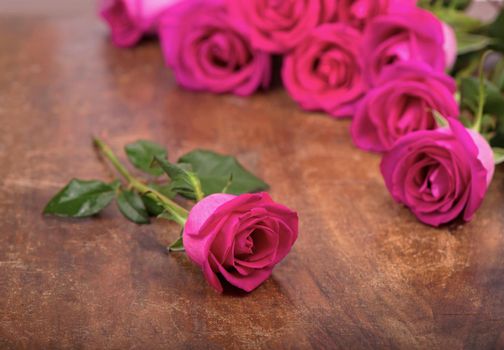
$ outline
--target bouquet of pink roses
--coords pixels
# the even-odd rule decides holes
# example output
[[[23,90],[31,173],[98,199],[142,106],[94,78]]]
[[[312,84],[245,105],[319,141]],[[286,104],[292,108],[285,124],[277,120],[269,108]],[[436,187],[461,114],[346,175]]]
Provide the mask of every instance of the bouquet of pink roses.
[[[99,13],[110,26],[112,42],[121,47],[134,46],[145,36],[159,36],[165,60],[179,85],[190,90],[246,96],[269,87],[274,72],[272,58],[282,58],[281,78],[289,95],[305,110],[325,112],[335,118],[352,117],[351,136],[357,148],[382,154],[381,173],[392,197],[409,208],[422,223],[437,226],[459,219],[470,221],[480,206],[493,176],[495,165],[504,161],[504,40],[504,11],[496,7],[496,20],[485,24],[463,12],[471,1],[359,0],[102,0]],[[126,154],[135,167],[157,177],[165,172],[171,180],[167,183],[148,183],[132,176],[103,141],[96,139],[95,144],[122,176],[127,183],[73,180],[48,203],[45,213],[63,216],[80,217],[94,215],[116,198],[119,209],[129,219],[140,224],[149,222],[150,215],[172,220],[182,225],[183,233],[169,250],[185,250],[190,258],[201,267],[207,280],[215,289],[222,291],[222,279],[246,291],[253,290],[271,275],[273,267],[286,256],[297,238],[298,220],[296,213],[272,200],[266,193],[248,193],[268,188],[265,183],[247,171],[233,158],[206,151],[192,151],[175,163],[170,163],[162,147],[144,140],[126,146]],[[196,201],[190,211],[172,199],[177,195]]]
[[[487,48],[504,51],[504,10],[500,12],[493,23],[483,23],[463,12],[471,1],[361,0],[295,0],[273,1],[251,0],[117,0],[102,2],[101,15],[110,25],[114,43],[124,46],[134,45],[143,34],[158,33],[166,61],[181,86],[191,90],[248,95],[261,88],[267,88],[272,78],[272,56],[279,55],[283,60],[281,72],[283,84],[290,95],[304,110],[325,112],[334,117],[352,117],[351,135],[355,145],[364,150],[383,153],[382,171],[386,185],[395,200],[408,206],[422,222],[436,226],[460,217],[469,221],[481,203],[494,171],[494,156],[487,140],[492,139],[492,145],[499,154],[504,143],[500,131],[504,122],[504,66],[502,58],[493,71],[491,81],[481,76],[480,83],[472,76],[482,52]]]

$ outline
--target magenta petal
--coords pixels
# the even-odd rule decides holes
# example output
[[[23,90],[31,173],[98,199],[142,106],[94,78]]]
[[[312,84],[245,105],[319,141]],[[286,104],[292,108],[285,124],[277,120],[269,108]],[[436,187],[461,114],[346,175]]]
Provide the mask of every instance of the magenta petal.
[[[479,134],[470,132],[457,120],[449,118],[450,127],[467,152],[472,156],[467,160],[471,162],[472,177],[471,178],[471,193],[464,214],[464,219],[467,221],[471,220],[474,214],[481,204],[483,200],[494,172],[493,154],[489,145]]]
[[[202,230],[202,227],[206,224],[208,220],[220,206],[236,198],[236,196],[225,194],[215,194],[207,197],[200,201],[192,208],[184,228],[183,237],[184,247],[188,256],[196,263],[201,266],[207,261],[208,257],[209,248],[222,227],[226,223],[225,220],[220,220],[218,224],[213,226],[211,230]]]
[[[254,270],[253,274],[250,274],[246,276],[242,276],[237,272],[230,272],[225,269],[220,265],[218,266],[219,271],[226,280],[233,285],[245,291],[250,292],[255,289],[271,276],[272,268],[264,269]],[[216,258],[210,257],[214,260]]]
[[[223,289],[222,285],[217,276],[210,266],[209,262],[207,262],[202,265],[202,270],[205,278],[208,282],[214,289],[220,293],[222,293]]]

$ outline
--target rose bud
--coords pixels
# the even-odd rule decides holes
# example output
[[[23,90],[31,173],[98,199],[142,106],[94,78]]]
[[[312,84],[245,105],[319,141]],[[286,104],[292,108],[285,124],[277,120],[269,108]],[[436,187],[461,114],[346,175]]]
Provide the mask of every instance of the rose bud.
[[[397,141],[389,152],[384,154],[381,164],[381,171],[388,189],[395,201],[405,204],[421,222],[434,226],[438,226],[460,217],[465,221],[470,221],[482,202],[494,172],[494,162],[492,150],[489,145],[479,133],[465,128],[457,119],[448,118],[449,128],[417,131],[404,136]]]
[[[238,22],[248,27],[248,34],[254,47],[273,53],[284,53],[295,47],[307,34],[311,30],[320,24],[334,20],[336,12],[336,1],[332,0],[291,0],[275,1],[253,0],[227,0],[231,15]]]
[[[364,32],[362,55],[365,59],[365,74],[368,80],[374,84],[385,67],[392,65],[400,61],[413,61],[426,63],[435,70],[442,72],[448,67],[447,56],[444,50],[445,40],[443,28],[443,23],[427,10],[417,9],[400,13],[395,13],[377,17],[370,22]]]
[[[127,47],[132,46],[139,42],[144,35],[152,35],[156,34],[157,21],[162,12],[168,7],[179,0],[101,0],[99,3],[99,15],[106,21],[110,28],[111,32],[111,36],[113,44],[119,47]]]
[[[277,264],[288,254],[297,238],[298,232],[298,214],[283,206],[274,202],[267,193],[256,193],[237,196],[226,194],[214,194],[204,198],[193,207],[186,222],[183,235],[183,244],[189,258],[202,268],[205,277],[211,286],[221,293],[224,289],[218,277],[222,278],[237,287],[248,292],[252,291],[265,281],[271,275],[273,267]]]
[[[282,70],[282,77],[285,87],[293,99],[298,102],[303,109],[310,110],[322,110],[336,117],[351,116],[354,112],[357,102],[366,90],[366,85],[362,76],[362,63],[359,51],[361,36],[357,30],[345,24],[325,24],[316,28],[289,54],[285,57]]]
[[[249,95],[261,87],[268,87],[271,77],[271,57],[265,53],[252,48],[247,36],[236,26],[232,24],[223,1],[213,0],[185,0],[171,7],[164,13],[160,26],[160,33],[161,43],[166,62],[173,71],[176,79],[179,84],[187,89],[208,91],[216,93],[225,93],[230,92],[239,95]]]
[[[416,0],[339,0],[337,3],[337,16],[338,20],[351,25],[359,29],[363,29],[372,18],[384,14],[395,12],[403,12],[416,6]]]
[[[360,104],[352,122],[351,132],[354,143],[361,149],[378,152],[389,150],[397,139],[413,131],[436,129],[437,125],[433,113],[437,111],[444,116],[459,116],[459,108],[454,96],[456,89],[456,83],[451,77],[443,73],[434,71],[424,64],[409,62],[400,62],[384,71],[377,82],[376,86],[370,90]]]

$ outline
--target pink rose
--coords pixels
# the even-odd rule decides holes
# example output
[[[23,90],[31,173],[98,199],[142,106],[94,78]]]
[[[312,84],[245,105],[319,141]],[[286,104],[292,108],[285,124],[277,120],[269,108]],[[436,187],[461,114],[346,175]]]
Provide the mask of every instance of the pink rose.
[[[166,62],[173,71],[177,82],[183,87],[194,90],[202,90],[217,93],[231,92],[240,95],[249,95],[260,87],[268,87],[271,77],[271,59],[269,55],[263,52],[253,49],[246,35],[232,23],[222,0],[186,0],[169,8],[165,13],[161,21],[160,28],[161,43]]]
[[[116,46],[123,47],[127,47],[135,45],[145,34],[155,34],[156,30],[157,21],[161,13],[168,7],[179,0],[101,0],[99,3],[99,14],[108,24],[111,31],[112,41]]]
[[[359,29],[363,29],[371,19],[377,16],[393,12],[403,12],[416,6],[416,0],[339,0],[337,3],[337,14],[338,20],[349,24]]]
[[[442,22],[429,12],[418,8],[414,10],[401,13],[390,14],[377,17],[371,21],[365,29],[363,41],[363,56],[365,60],[365,74],[370,82],[375,83],[384,68],[401,61],[413,61],[426,63],[435,70],[443,72],[447,66],[446,57],[444,50],[444,35]]]
[[[298,217],[296,213],[285,207],[274,202],[267,193],[256,193],[237,196],[226,194],[213,194],[198,202],[191,210],[184,229],[183,238],[184,247],[189,258],[202,268],[205,277],[211,286],[221,293],[223,288],[218,276],[226,280],[231,284],[248,292],[252,291],[265,281],[271,275],[273,267],[277,264],[288,254],[298,235]]]
[[[357,30],[347,25],[339,23],[337,24],[325,24],[316,28],[290,53],[285,57],[282,70],[282,79],[287,90],[294,100],[298,102],[302,108],[309,110],[323,110],[336,117],[350,116],[354,113],[356,104],[366,90],[367,86],[364,81],[362,74],[362,59],[359,51],[361,40],[361,35]]]
[[[376,87],[370,90],[362,101],[352,122],[351,132],[354,143],[361,149],[380,152],[390,149],[396,140],[412,131],[435,129],[437,125],[432,112],[434,110],[447,117],[454,117],[459,115],[459,108],[454,96],[456,89],[455,80],[443,73],[432,71],[429,67],[422,64],[410,62],[400,62],[384,71],[377,82]]]
[[[417,131],[400,138],[389,152],[384,155],[381,164],[381,171],[388,189],[395,200],[408,206],[419,220],[435,227],[460,217],[469,222],[482,202],[494,172],[494,163],[492,150],[483,137],[474,131],[466,129],[457,119],[448,118],[450,127],[435,130]]]
[[[269,52],[278,53],[284,53],[296,46],[305,37],[308,32],[319,24],[333,20],[335,16],[336,6],[336,1],[332,0],[284,0],[280,1],[250,0],[227,0],[231,15],[238,22],[248,27],[248,32],[252,42],[253,46]]]

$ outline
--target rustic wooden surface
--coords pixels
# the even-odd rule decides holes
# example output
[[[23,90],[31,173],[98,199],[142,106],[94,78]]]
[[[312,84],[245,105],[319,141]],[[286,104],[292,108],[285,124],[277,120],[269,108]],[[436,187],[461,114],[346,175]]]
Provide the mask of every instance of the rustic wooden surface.
[[[471,224],[434,229],[422,225],[405,209],[391,201],[378,170],[379,157],[356,150],[349,141],[349,121],[335,121],[321,115],[302,113],[281,89],[247,99],[186,92],[176,87],[170,74],[164,67],[158,46],[153,41],[131,50],[114,49],[108,42],[105,28],[94,16],[91,3],[50,0],[35,2],[6,0],[0,4],[0,348],[76,348],[91,349],[222,348],[269,349],[286,348],[369,349],[384,348],[467,349],[504,348],[504,172],[499,168],[482,207]],[[272,197],[298,210],[301,218],[300,237],[294,249],[266,283],[251,294],[216,294],[205,282],[199,270],[182,254],[165,255],[165,245],[179,234],[175,226],[161,221],[149,226],[137,226],[124,220],[113,205],[95,219],[65,220],[40,215],[46,201],[72,177],[111,179],[111,173],[90,147],[90,135],[101,134],[118,152],[125,143],[141,138],[152,139],[168,146],[173,158],[198,146],[233,154],[272,185]]]

